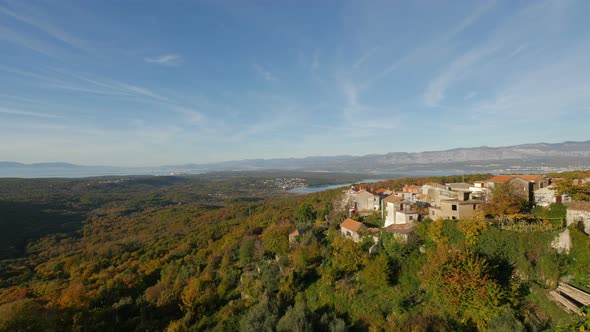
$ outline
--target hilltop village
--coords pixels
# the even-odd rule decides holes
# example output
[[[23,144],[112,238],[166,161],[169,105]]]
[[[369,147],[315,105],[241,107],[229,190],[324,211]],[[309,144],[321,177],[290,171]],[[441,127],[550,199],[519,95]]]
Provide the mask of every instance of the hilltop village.
[[[422,185],[406,185],[399,191],[383,188],[376,188],[365,186],[353,186],[343,191],[342,205],[348,212],[349,217],[340,224],[341,234],[359,243],[366,234],[377,241],[380,231],[392,233],[402,239],[407,239],[419,222],[427,218],[432,220],[443,219],[461,220],[479,216],[485,216],[483,209],[493,198],[494,190],[501,188],[519,199],[527,210],[536,207],[546,208],[555,203],[562,203],[568,206],[565,226],[582,221],[590,234],[590,202],[575,201],[564,193],[560,193],[555,184],[559,182],[569,181],[574,186],[580,186],[590,183],[590,178],[570,180],[549,177],[541,174],[531,175],[515,174],[511,175],[497,175],[486,180],[469,183],[429,183]],[[381,229],[375,227],[375,221],[368,225],[363,220],[377,220]]]

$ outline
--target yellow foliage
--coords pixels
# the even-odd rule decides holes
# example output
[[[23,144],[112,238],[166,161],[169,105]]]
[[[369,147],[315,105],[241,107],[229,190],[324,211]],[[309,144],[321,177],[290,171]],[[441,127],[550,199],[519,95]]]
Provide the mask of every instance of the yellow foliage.
[[[458,228],[465,236],[465,242],[467,246],[471,246],[475,245],[480,234],[488,227],[488,223],[485,219],[481,218],[471,218],[473,219],[460,220],[458,223]]]

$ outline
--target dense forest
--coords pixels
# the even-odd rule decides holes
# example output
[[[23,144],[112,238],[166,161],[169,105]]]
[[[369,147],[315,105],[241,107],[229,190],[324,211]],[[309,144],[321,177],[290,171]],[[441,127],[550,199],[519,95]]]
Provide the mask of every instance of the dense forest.
[[[139,177],[79,179],[0,180],[0,232],[2,246],[0,266],[0,331],[202,331],[358,331],[488,330],[493,331],[590,330],[590,321],[581,316],[566,313],[546,296],[562,279],[586,291],[590,284],[590,238],[575,225],[570,228],[573,246],[569,254],[561,254],[550,247],[563,225],[547,227],[549,217],[564,217],[565,209],[560,204],[525,212],[538,217],[523,220],[531,227],[505,228],[488,215],[466,220],[423,220],[407,242],[385,232],[375,248],[370,238],[358,244],[340,236],[338,225],[348,216],[340,206],[341,188],[298,197],[284,192],[267,180],[280,175],[218,174],[207,177]],[[391,180],[371,185],[399,189],[406,184],[460,182],[462,177],[434,177]],[[346,183],[344,176],[332,181],[317,178],[307,183]],[[291,244],[287,234],[296,228],[305,231]],[[465,181],[486,179],[488,174],[466,176]]]

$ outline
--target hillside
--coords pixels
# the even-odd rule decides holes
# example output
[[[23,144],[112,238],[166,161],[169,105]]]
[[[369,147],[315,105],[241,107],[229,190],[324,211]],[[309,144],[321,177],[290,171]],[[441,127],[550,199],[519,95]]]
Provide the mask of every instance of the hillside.
[[[31,330],[38,331],[90,330],[184,331],[186,330],[242,331],[279,330],[537,330],[581,324],[578,316],[567,314],[545,296],[563,275],[582,287],[590,284],[590,238],[573,228],[574,249],[570,255],[560,255],[550,248],[555,231],[530,230],[529,232],[504,230],[479,220],[421,222],[414,237],[407,244],[384,234],[379,246],[371,255],[367,249],[372,246],[372,241],[358,244],[341,237],[337,226],[345,216],[336,206],[341,193],[338,189],[304,196],[260,196],[263,191],[235,195],[238,196],[206,205],[185,195],[182,204],[160,204],[175,195],[167,185],[151,190],[153,194],[141,195],[140,187],[127,192],[119,187],[123,200],[102,200],[116,191],[105,196],[86,195],[87,204],[93,205],[79,232],[49,235],[27,246],[26,257],[0,260],[0,331]],[[399,189],[406,182],[427,181],[455,182],[458,177],[394,180],[378,184]],[[309,230],[290,246],[286,234],[295,227]],[[244,178],[227,179],[226,185],[244,187]],[[200,185],[212,188],[221,184],[211,178]],[[15,198],[28,192],[27,187],[9,192]],[[146,186],[158,187],[156,180],[140,180]],[[59,192],[47,201],[60,200],[64,194]]]

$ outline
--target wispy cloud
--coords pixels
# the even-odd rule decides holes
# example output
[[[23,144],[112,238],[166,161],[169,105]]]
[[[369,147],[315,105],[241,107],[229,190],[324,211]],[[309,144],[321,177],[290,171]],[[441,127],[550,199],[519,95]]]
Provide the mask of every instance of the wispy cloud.
[[[253,67],[258,74],[259,75],[263,78],[268,81],[277,81],[278,79],[276,76],[262,65],[257,63],[253,64]]]
[[[379,50],[380,46],[376,46],[372,48],[371,48],[368,50],[357,59],[353,65],[353,68],[358,68],[362,65],[372,56]]]
[[[2,114],[6,114],[13,115],[30,117],[45,118],[61,118],[63,117],[57,115],[45,113],[41,113],[35,112],[25,111],[0,107],[0,113]]]
[[[147,57],[143,60],[147,63],[162,65],[167,66],[177,66],[183,63],[183,57],[179,55],[175,54],[164,54],[166,55],[162,55],[154,57]]]
[[[439,104],[445,97],[447,89],[459,80],[463,79],[466,74],[476,65],[480,63],[480,61],[494,53],[497,49],[494,47],[487,47],[483,48],[478,48],[470,50],[456,58],[436,77],[430,81],[426,90],[423,95],[423,101],[426,106],[433,107],[439,106]]]
[[[0,13],[13,19],[36,28],[40,31],[61,42],[75,48],[82,49],[87,49],[87,43],[67,32],[63,29],[52,23],[47,18],[40,15],[36,9],[27,5],[26,7],[24,2],[19,2],[17,9],[19,10],[10,9],[4,6],[0,6]]]
[[[202,126],[206,125],[208,120],[206,115],[204,113],[197,111],[196,110],[184,107],[175,107],[177,108],[173,108],[173,110],[180,114],[184,116],[185,120],[189,123],[193,125]]]
[[[515,57],[525,51],[527,47],[527,44],[523,44],[519,46],[506,57],[506,60],[509,60]]]
[[[478,103],[474,108],[481,113],[493,115],[513,115],[517,114],[528,118],[533,115],[538,118],[546,119],[552,117],[558,117],[571,112],[578,112],[586,108],[590,101],[590,69],[587,65],[587,59],[585,55],[590,51],[590,44],[586,43],[564,51],[560,56],[558,61],[538,66],[534,69],[520,74],[518,78],[504,85],[497,87],[497,91],[492,96]]]
[[[468,15],[461,20],[458,24],[426,41],[425,43],[418,45],[404,54],[394,59],[380,71],[374,75],[367,83],[368,85],[387,76],[399,68],[406,63],[416,59],[419,59],[425,56],[429,57],[433,54],[439,53],[438,51],[451,40],[477,22],[481,18],[488,13],[494,8],[496,1],[487,1],[476,8]],[[363,55],[357,62],[362,64],[378,50],[374,48]],[[355,68],[357,67],[355,62]]]
[[[3,40],[8,42],[33,51],[46,56],[57,58],[62,57],[64,53],[63,51],[51,44],[41,40],[34,37],[29,36],[13,30],[4,26],[0,25],[0,41]]]
[[[462,19],[458,24],[444,34],[441,39],[442,42],[445,42],[453,38],[474,24],[481,18],[492,10],[496,4],[495,0],[490,1],[485,1],[480,4],[476,9],[467,16]]]

